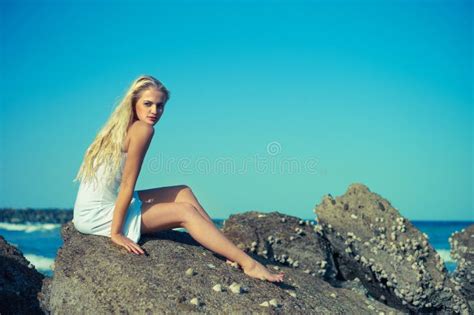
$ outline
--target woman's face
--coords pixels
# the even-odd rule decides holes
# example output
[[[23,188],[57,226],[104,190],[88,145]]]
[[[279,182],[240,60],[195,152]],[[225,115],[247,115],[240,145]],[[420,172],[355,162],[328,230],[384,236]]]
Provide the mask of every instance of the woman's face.
[[[136,104],[135,109],[136,118],[146,123],[151,125],[155,125],[159,120],[162,114],[164,109],[164,105],[163,101],[165,98],[165,93],[161,92],[154,88],[151,88],[143,91],[141,97],[137,100]]]

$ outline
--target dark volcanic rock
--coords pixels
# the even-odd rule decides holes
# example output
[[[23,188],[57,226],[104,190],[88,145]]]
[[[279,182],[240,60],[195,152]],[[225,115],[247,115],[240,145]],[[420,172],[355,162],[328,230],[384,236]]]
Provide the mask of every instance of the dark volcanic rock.
[[[453,233],[449,239],[451,246],[451,255],[457,262],[457,266],[452,276],[453,280],[457,285],[457,287],[466,298],[474,303],[474,224],[458,232]]]
[[[471,310],[467,301],[455,288],[455,284],[449,278],[445,266],[439,255],[429,243],[427,235],[421,233],[385,199],[361,184],[352,184],[344,195],[334,198],[330,194],[323,197],[322,201],[315,209],[323,234],[329,241],[333,248],[335,261],[341,276],[346,279],[359,278],[371,295],[397,309],[419,313],[461,313],[466,314]]]
[[[40,292],[44,276],[36,270],[34,266],[23,256],[22,252],[15,247],[7,243],[5,239],[0,234],[0,314],[42,314],[37,297],[38,292]]]
[[[75,230],[71,222],[63,225],[62,232],[64,243],[58,253],[55,263],[55,272],[50,288],[49,308],[53,314],[85,314],[134,313],[146,314],[179,313],[197,312],[211,314],[236,313],[295,314],[307,314],[311,313],[324,314],[366,314],[382,311],[388,314],[397,312],[378,302],[362,297],[359,293],[347,288],[334,288],[318,277],[308,275],[300,269],[269,263],[263,257],[254,256],[270,268],[277,267],[286,273],[285,281],[281,283],[272,283],[248,277],[240,270],[225,263],[225,258],[212,253],[194,241],[188,233],[171,230],[150,235],[143,235],[139,243],[148,255],[137,255],[131,254],[113,244],[108,237],[82,234]],[[241,285],[240,293],[233,293],[231,289],[233,282]],[[273,299],[276,301],[276,306],[259,306]],[[219,292],[212,289],[217,284],[221,285],[223,290]],[[190,267],[194,270],[189,276],[185,273]]]

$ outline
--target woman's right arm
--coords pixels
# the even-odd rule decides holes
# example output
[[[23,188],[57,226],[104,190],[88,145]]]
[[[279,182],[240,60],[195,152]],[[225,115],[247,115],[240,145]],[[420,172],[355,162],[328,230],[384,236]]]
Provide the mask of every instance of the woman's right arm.
[[[154,127],[141,121],[137,121],[131,126],[129,131],[130,135],[130,139],[127,156],[122,175],[122,180],[120,186],[120,190],[118,194],[113,215],[111,231],[111,237],[115,240],[120,241],[125,239],[122,237],[122,227],[128,208],[130,204],[137,179],[140,172],[143,161],[154,133]],[[125,247],[130,251],[135,243],[130,240],[131,244],[119,244]]]

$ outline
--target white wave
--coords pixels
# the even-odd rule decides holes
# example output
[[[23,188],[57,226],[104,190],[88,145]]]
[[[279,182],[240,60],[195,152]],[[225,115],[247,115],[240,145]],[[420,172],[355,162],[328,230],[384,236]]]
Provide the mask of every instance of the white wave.
[[[51,265],[54,263],[54,259],[46,257],[33,254],[24,254],[25,258],[31,263],[34,265],[37,270],[45,271],[49,270],[53,270],[52,269]]]
[[[436,249],[436,252],[438,252],[440,256],[445,263],[456,263],[456,261],[452,258],[450,254],[450,250],[448,249]]]
[[[36,223],[16,224],[12,223],[0,222],[0,229],[11,231],[19,231],[27,233],[35,232],[40,231],[48,231],[56,229],[61,227],[61,224],[47,223]]]

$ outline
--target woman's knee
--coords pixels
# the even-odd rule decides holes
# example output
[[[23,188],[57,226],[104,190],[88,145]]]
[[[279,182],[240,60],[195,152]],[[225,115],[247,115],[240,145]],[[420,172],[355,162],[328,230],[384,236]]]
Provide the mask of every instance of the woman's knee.
[[[191,222],[197,218],[201,218],[201,214],[200,216],[198,209],[192,204],[187,202],[178,202],[179,206],[181,215],[181,221],[183,225],[183,226],[190,222]]]
[[[183,185],[185,184],[181,185],[178,186],[181,193],[183,191],[192,192],[192,189],[187,185]]]

